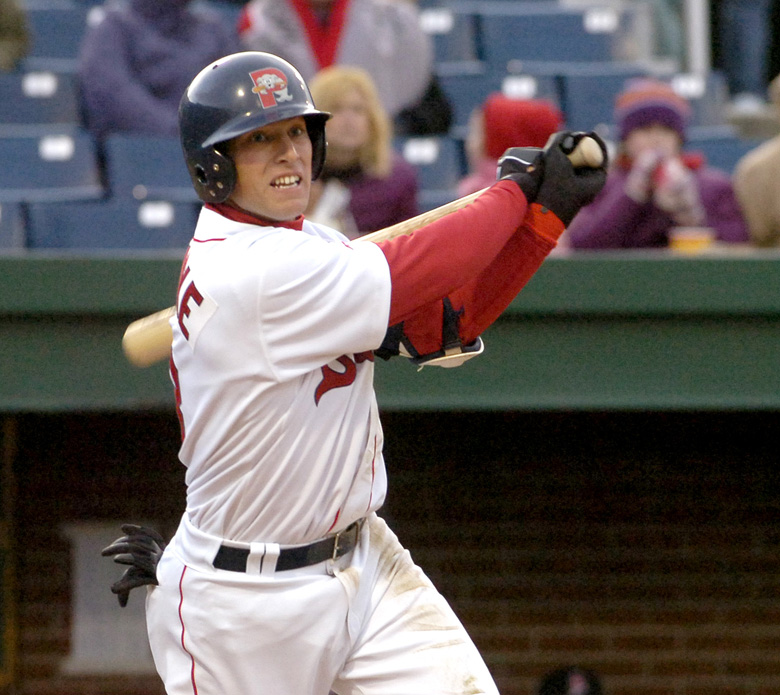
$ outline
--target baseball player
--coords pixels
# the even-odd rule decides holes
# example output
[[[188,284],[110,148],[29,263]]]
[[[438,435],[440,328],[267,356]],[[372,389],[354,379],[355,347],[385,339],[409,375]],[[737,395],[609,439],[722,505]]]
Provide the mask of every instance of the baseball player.
[[[315,109],[306,84],[293,66],[270,53],[244,52],[214,62],[195,78],[181,101],[180,124],[183,150],[195,189],[205,204],[182,265],[170,367],[182,435],[180,458],[186,468],[187,504],[178,529],[158,560],[164,541],[135,526],[122,527],[128,535],[103,552],[132,565],[117,594],[149,582],[145,612],[154,661],[169,695],[327,695],[411,695],[497,693],[484,661],[454,613],[378,514],[386,493],[383,436],[373,387],[374,357],[407,354],[419,364],[471,357],[483,349],[478,335],[496,319],[542,263],[571,219],[603,187],[606,169],[575,169],[558,145],[582,134],[558,133],[532,170],[511,156],[499,164],[499,181],[470,205],[410,234],[379,243],[352,244],[337,231],[304,220],[310,185],[324,164],[326,113]]]

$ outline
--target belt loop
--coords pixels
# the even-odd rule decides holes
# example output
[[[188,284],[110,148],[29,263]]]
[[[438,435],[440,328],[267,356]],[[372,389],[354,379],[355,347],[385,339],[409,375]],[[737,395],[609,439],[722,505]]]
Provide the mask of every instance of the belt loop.
[[[259,575],[260,574],[267,577],[273,576],[276,569],[277,561],[280,554],[280,545],[276,543],[254,544],[251,544],[253,551],[255,546],[259,546],[264,549],[264,553],[260,567]]]

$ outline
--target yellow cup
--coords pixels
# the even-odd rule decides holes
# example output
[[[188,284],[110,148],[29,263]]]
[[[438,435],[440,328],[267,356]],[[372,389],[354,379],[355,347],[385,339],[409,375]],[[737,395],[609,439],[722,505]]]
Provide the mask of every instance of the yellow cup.
[[[676,252],[685,253],[698,253],[711,247],[715,241],[716,237],[715,232],[712,228],[706,227],[674,227],[669,234],[669,248]]]

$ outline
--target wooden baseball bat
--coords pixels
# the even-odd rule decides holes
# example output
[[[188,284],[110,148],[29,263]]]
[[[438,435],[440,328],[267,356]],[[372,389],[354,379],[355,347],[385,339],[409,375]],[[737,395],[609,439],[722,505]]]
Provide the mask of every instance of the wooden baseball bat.
[[[123,336],[122,345],[125,356],[136,367],[146,367],[169,357],[172,340],[172,331],[169,321],[175,314],[176,307],[172,306],[130,323]],[[483,189],[391,226],[354,239],[352,243],[361,242],[379,242],[408,234],[452,212],[467,206],[487,189]],[[574,167],[588,167],[597,168],[603,164],[603,153],[597,142],[588,136],[581,139],[577,145],[568,155]]]

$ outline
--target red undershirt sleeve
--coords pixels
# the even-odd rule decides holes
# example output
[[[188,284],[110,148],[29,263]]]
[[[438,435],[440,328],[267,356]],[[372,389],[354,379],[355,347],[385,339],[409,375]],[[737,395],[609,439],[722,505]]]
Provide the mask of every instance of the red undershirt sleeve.
[[[480,276],[497,258],[506,244],[523,222],[527,208],[525,196],[513,181],[500,181],[466,207],[454,212],[407,235],[378,243],[388,262],[392,284],[391,297],[390,326],[403,321],[423,306],[439,301],[458,288],[466,286]]]
[[[460,323],[460,334],[464,344],[469,344],[497,319],[532,277],[548,255],[564,230],[563,224],[556,215],[546,210],[536,203],[529,208],[523,225],[505,246],[497,257],[479,277],[465,284],[449,296],[454,307],[463,311]]]
[[[534,203],[529,209],[521,226],[484,270],[448,294],[453,308],[460,313],[459,334],[463,345],[469,345],[488,327],[496,320],[530,279],[553,248],[565,228],[558,217]],[[438,300],[420,308],[404,321],[403,332],[406,339],[411,342],[417,352],[422,355],[434,353],[442,348],[442,324],[443,308],[442,301]]]

